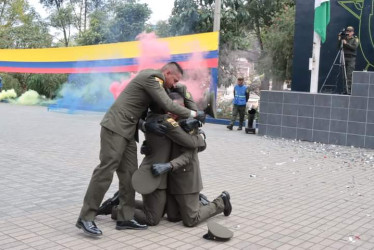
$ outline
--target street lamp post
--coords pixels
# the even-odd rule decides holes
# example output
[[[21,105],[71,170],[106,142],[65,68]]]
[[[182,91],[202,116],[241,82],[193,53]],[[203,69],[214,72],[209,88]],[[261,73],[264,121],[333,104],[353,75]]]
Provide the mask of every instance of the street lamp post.
[[[214,33],[215,31],[219,31],[220,29],[220,25],[221,9],[221,0],[216,0],[215,2],[214,19],[213,29]]]

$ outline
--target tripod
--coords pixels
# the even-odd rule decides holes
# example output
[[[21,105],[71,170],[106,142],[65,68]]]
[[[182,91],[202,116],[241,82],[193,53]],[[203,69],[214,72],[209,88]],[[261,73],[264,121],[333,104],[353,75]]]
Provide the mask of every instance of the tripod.
[[[335,94],[337,91],[337,86],[340,75],[342,72],[343,84],[344,88],[345,86],[345,90],[342,92],[347,91],[348,93],[347,77],[345,61],[343,46],[343,39],[341,39],[340,42],[339,50],[334,60],[333,64],[332,64],[319,92],[322,93],[323,89],[327,87],[335,88]],[[326,85],[326,83],[331,73],[334,66],[338,66],[339,67],[339,71],[336,77],[335,84]],[[336,60],[340,59],[339,60],[339,61]]]

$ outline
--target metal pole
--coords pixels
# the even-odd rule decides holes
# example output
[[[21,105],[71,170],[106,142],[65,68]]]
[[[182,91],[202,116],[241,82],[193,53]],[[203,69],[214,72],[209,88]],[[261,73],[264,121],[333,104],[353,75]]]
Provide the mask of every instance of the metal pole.
[[[213,32],[218,31],[220,30],[220,26],[221,10],[221,0],[215,0],[215,4],[214,17]]]

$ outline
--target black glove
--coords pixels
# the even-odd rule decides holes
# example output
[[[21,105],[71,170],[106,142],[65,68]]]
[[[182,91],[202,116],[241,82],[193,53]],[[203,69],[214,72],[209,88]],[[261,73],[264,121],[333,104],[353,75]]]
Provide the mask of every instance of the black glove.
[[[206,115],[204,111],[197,111],[196,117],[194,117],[195,119],[200,121],[200,122],[204,124],[205,122]]]
[[[179,125],[180,125],[182,129],[188,133],[197,128],[202,126],[202,123],[196,119],[190,118],[188,119],[187,119],[180,121]]]
[[[154,176],[158,176],[167,172],[168,172],[172,170],[172,165],[169,163],[155,163],[157,164],[153,164],[151,168],[152,173]]]
[[[140,149],[140,153],[145,155],[149,155],[151,154],[151,150],[147,145],[146,140],[144,140],[142,144]]]
[[[156,122],[146,122],[144,123],[145,131],[148,133],[153,133],[159,135],[165,135],[167,131],[167,127],[164,125],[160,123]]]

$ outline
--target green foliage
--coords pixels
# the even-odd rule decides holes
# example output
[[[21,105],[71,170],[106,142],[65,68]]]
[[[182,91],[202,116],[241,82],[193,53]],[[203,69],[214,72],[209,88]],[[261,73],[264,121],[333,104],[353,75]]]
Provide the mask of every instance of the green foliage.
[[[2,83],[3,85],[2,89],[4,90],[8,90],[13,89],[15,90],[18,96],[22,93],[22,90],[21,85],[17,79],[13,77],[10,74],[2,73],[0,75],[2,79]]]
[[[210,6],[202,5],[201,1],[195,0],[175,0],[173,9],[171,17],[169,18],[169,22],[171,26],[171,34],[176,36],[181,35],[206,32],[212,31],[213,23],[213,14]]]
[[[49,47],[51,46],[52,38],[48,33],[48,27],[46,23],[42,21],[40,17],[28,4],[26,0],[16,0],[12,1],[0,1],[0,48],[34,48]]]
[[[145,22],[150,18],[151,11],[147,5],[138,3],[135,1],[128,1],[122,2],[107,3],[102,9],[94,11],[90,16],[90,23],[89,28],[81,34],[81,35],[77,40],[78,44],[83,45],[88,45],[105,43],[109,43],[129,41],[133,41],[139,33],[143,32],[146,28]],[[152,30],[152,27],[147,27]]]
[[[171,25],[167,22],[169,21],[158,21],[155,26],[155,32],[158,37],[167,37],[172,36],[171,33]]]
[[[82,33],[80,37],[78,37],[77,42],[78,44],[83,45],[92,45],[104,43],[106,40],[106,35],[109,31],[106,22],[108,18],[106,12],[100,11],[99,10],[94,12],[90,15],[90,22],[89,29]]]
[[[285,5],[271,20],[272,25],[265,27],[262,37],[264,48],[264,52],[261,57],[258,68],[260,72],[263,72],[270,75],[274,81],[282,81],[291,79],[292,69],[293,44],[294,34],[294,27],[295,7]]]
[[[117,5],[114,11],[114,17],[111,21],[109,25],[109,34],[107,34],[107,42],[118,42],[131,41],[135,40],[136,36],[144,30],[145,26],[145,22],[150,18],[151,12],[147,4],[131,3],[126,3]]]
[[[37,91],[40,95],[44,95],[48,98],[54,98],[57,94],[57,92],[61,86],[61,85],[67,81],[67,75],[65,74],[34,74],[28,78],[27,83],[27,89],[29,90],[33,90]]]

